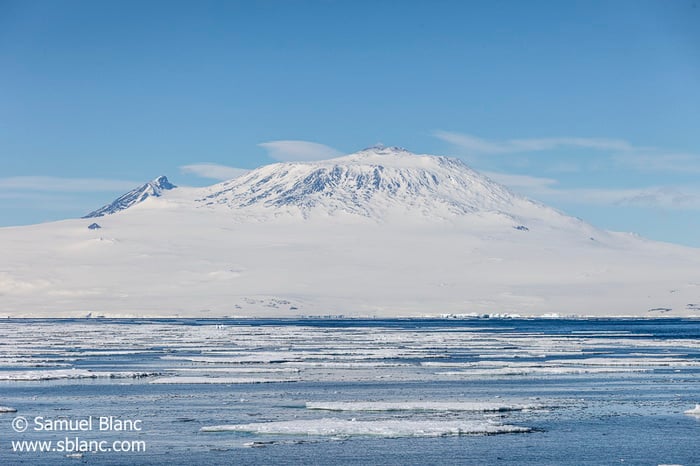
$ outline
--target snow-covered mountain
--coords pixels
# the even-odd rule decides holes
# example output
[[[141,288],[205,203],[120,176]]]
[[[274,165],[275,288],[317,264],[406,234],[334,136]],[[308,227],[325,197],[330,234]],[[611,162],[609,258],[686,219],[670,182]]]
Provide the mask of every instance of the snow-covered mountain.
[[[632,235],[605,231],[513,193],[452,158],[412,154],[400,148],[373,147],[345,157],[308,163],[279,163],[262,167],[232,180],[204,188],[175,187],[162,176],[87,216],[100,216],[98,229],[88,229],[88,220],[72,220],[32,226],[0,229],[0,244],[4,244],[0,270],[0,315],[56,315],[239,316],[509,314],[532,315],[700,315],[700,250],[643,240]]]
[[[174,189],[176,186],[170,183],[165,175],[159,177],[126,193],[110,203],[84,216],[83,218],[93,218],[116,213],[126,209],[145,200],[150,197],[160,197],[164,191]]]
[[[392,209],[417,211],[429,216],[441,212],[459,215],[482,210],[500,210],[506,212],[521,204],[523,200],[512,194],[508,190],[473,171],[459,160],[445,157],[415,155],[401,148],[378,146],[344,157],[313,163],[282,163],[266,166],[241,177],[214,187],[213,192],[202,199],[207,205],[226,205],[236,209],[262,205],[266,207],[282,208],[293,207],[305,212],[318,208],[329,214],[341,212],[379,218]]]
[[[510,220],[515,228],[525,226],[520,223],[530,221],[543,221],[560,225],[569,224],[588,232],[603,233],[579,220],[563,215],[551,208],[518,195],[470,168],[458,159],[443,156],[417,155],[398,147],[386,147],[379,145],[346,156],[323,161],[279,163],[264,166],[240,177],[202,189],[189,189],[171,197],[167,200],[187,204],[194,208],[227,211],[240,218],[276,218],[280,216],[307,218],[315,216],[329,217],[356,216],[384,224],[388,219],[398,217],[438,221],[443,220],[460,221],[472,214],[491,215]],[[160,197],[164,191],[175,188],[164,175],[132,191],[82,218],[88,218],[115,213],[140,203],[151,197]],[[527,227],[518,230],[528,231]]]

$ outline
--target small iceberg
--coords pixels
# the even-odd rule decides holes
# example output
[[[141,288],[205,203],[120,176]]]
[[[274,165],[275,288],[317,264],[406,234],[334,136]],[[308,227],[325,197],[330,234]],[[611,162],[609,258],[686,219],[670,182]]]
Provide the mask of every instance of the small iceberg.
[[[314,419],[227,425],[206,426],[201,428],[201,432],[245,432],[259,434],[325,436],[374,436],[388,438],[415,437],[431,437],[473,435],[490,435],[510,433],[523,433],[532,432],[530,428],[484,421],[405,420],[379,420],[361,421],[332,418]]]
[[[696,406],[692,409],[685,411],[684,414],[700,417],[700,404],[696,404]]]

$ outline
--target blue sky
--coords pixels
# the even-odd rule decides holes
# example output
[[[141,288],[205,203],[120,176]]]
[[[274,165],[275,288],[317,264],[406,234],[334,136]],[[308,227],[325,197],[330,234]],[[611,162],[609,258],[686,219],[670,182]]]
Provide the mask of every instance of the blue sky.
[[[241,169],[297,158],[300,150],[310,158],[353,152],[376,143],[404,146],[413,152],[454,155],[514,189],[602,227],[700,247],[700,0],[621,1],[257,1],[184,2],[172,1],[0,1],[0,227],[80,216],[132,187],[164,173],[177,185],[208,185]]]

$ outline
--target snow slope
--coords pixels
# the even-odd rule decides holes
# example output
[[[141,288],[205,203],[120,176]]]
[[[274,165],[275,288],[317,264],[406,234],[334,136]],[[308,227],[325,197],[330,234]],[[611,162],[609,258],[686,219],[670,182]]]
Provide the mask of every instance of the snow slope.
[[[133,191],[126,201],[95,211],[101,230],[87,229],[94,219],[77,219],[30,226],[0,228],[0,316],[297,316],[301,315],[412,316],[455,314],[488,314],[613,316],[700,316],[700,250],[644,240],[632,235],[607,232],[515,194],[452,158],[414,155],[402,149],[374,147],[342,158],[310,163],[280,163],[262,167],[236,179],[205,188],[174,187],[163,177]]]

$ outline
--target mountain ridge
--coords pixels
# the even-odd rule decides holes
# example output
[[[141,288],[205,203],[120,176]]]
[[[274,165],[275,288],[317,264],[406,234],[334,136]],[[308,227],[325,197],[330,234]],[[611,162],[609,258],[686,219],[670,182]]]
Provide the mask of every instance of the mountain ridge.
[[[103,206],[85,215],[81,218],[97,218],[106,215],[110,215],[127,209],[132,206],[140,203],[150,197],[161,197],[164,191],[175,189],[177,186],[170,183],[166,176],[162,175],[122,195],[110,203]]]

